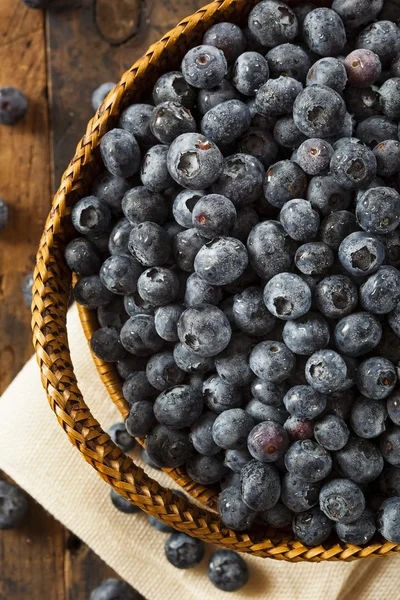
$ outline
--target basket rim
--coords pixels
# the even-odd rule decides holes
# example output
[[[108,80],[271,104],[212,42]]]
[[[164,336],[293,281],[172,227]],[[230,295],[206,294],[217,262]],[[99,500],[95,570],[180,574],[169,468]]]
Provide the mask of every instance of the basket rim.
[[[98,170],[96,151],[102,137],[112,126],[121,109],[146,85],[148,74],[167,70],[167,61],[178,45],[182,56],[190,46],[189,35],[198,35],[215,22],[226,20],[240,20],[241,16],[247,15],[258,0],[215,0],[181,22],[158,41],[127,71],[90,120],[85,134],[78,144],[75,154],[64,174],[45,225],[37,254],[32,297],[32,326],[34,347],[41,373],[41,378],[50,406],[71,442],[104,480],[129,501],[177,530],[221,546],[257,556],[297,562],[301,561],[344,560],[387,555],[400,551],[400,546],[389,542],[378,542],[365,547],[335,542],[312,548],[306,547],[290,535],[274,530],[257,531],[257,526],[248,532],[232,532],[223,525],[218,515],[193,504],[152,479],[114,444],[91,414],[78,387],[69,351],[66,318],[71,281],[71,273],[66,266],[63,253],[67,237],[71,208],[76,201],[85,194],[88,175],[94,176]],[[103,380],[112,397],[114,382],[110,375],[109,364],[96,360],[96,365]],[[90,333],[92,311],[83,310],[79,307],[85,334]],[[127,411],[122,401],[116,404],[120,411]],[[286,0],[290,4],[300,4],[304,1]],[[206,493],[203,499],[207,503]]]

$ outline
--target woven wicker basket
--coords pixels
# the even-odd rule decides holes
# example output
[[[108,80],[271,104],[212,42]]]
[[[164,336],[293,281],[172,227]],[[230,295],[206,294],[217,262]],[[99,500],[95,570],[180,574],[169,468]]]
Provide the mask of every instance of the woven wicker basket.
[[[158,77],[166,71],[178,68],[186,51],[200,42],[206,29],[216,22],[227,21],[244,24],[248,14],[258,0],[216,0],[184,20],[158,42],[150,47],[146,55],[136,62],[108,96],[88,125],[86,133],[78,145],[75,155],[64,174],[46,223],[38,252],[34,279],[32,313],[33,340],[43,383],[51,407],[70,440],[105,481],[132,503],[180,531],[224,547],[258,556],[290,561],[353,560],[359,558],[388,555],[400,551],[400,546],[377,538],[372,545],[364,547],[343,544],[333,539],[318,547],[308,548],[294,539],[291,533],[259,527],[245,533],[233,532],[224,527],[215,511],[217,489],[196,484],[187,475],[184,469],[165,469],[168,474],[192,496],[202,503],[202,509],[159,485],[116,446],[93,417],[79,390],[70,356],[66,326],[67,305],[73,278],[64,261],[64,247],[73,235],[70,217],[71,209],[76,201],[87,194],[91,183],[101,170],[98,146],[103,135],[116,124],[121,110],[134,101],[144,100]],[[123,418],[128,414],[128,407],[122,395],[122,384],[115,367],[94,357],[99,374]],[[95,312],[80,307],[80,315],[87,339],[98,326]]]

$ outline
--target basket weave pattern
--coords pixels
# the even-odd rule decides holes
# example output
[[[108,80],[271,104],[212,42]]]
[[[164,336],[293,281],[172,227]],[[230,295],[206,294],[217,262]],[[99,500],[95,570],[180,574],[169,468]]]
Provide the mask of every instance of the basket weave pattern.
[[[32,313],[33,341],[44,387],[51,407],[70,441],[105,481],[132,503],[178,530],[215,544],[249,554],[294,562],[302,561],[341,560],[347,561],[372,556],[388,555],[400,551],[400,545],[380,541],[364,547],[332,542],[310,549],[294,539],[292,534],[276,530],[258,527],[250,532],[240,533],[227,529],[214,511],[218,490],[196,484],[187,475],[184,469],[165,469],[179,485],[208,508],[200,508],[163,487],[152,479],[114,444],[92,415],[81,394],[74,373],[69,350],[66,326],[66,316],[72,276],[64,261],[64,247],[74,234],[70,219],[71,209],[75,202],[87,194],[91,183],[101,169],[98,146],[103,135],[116,124],[120,113],[127,105],[144,97],[162,73],[179,67],[181,59],[189,48],[199,43],[206,29],[216,22],[227,20],[242,24],[257,0],[216,0],[182,22],[149,49],[147,53],[127,71],[88,124],[86,133],[78,145],[75,155],[64,174],[46,223],[39,247],[34,278]],[[121,390],[121,381],[114,366],[95,358],[97,369],[112,399],[124,418],[129,411]],[[81,320],[88,340],[98,326],[95,312],[79,307]]]

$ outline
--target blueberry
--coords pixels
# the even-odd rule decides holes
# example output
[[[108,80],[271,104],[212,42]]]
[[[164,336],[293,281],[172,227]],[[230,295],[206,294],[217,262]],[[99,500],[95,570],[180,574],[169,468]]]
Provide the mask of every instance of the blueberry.
[[[400,53],[400,34],[396,24],[390,21],[377,21],[360,32],[356,40],[356,47],[370,50],[376,53],[381,60],[383,65],[387,64],[387,62],[395,58]]]
[[[118,215],[121,213],[121,202],[124,195],[131,187],[131,183],[127,180],[121,177],[115,176],[107,172],[105,172],[100,175],[96,179],[92,185],[91,190],[93,195],[107,203],[112,213]]]
[[[305,374],[308,384],[316,390],[324,394],[333,392],[339,389],[344,382],[347,374],[347,367],[343,358],[337,353],[332,350],[325,349],[316,352],[307,360]]]
[[[153,134],[150,128],[150,121],[155,109],[153,105],[137,103],[127,107],[122,113],[119,122],[119,127],[126,130],[135,136],[136,140],[145,147],[152,145],[157,143],[157,139]]]
[[[386,257],[387,263],[393,266],[398,268],[400,265],[400,231],[397,227],[397,229],[392,231],[385,235],[385,238],[383,239],[386,249]]]
[[[385,117],[380,115],[375,115],[365,119],[357,124],[356,133],[357,138],[372,149],[379,143],[389,139],[393,139],[398,141],[398,133],[396,124]]]
[[[205,195],[205,191],[201,190],[184,190],[178,194],[174,200],[172,208],[175,221],[185,228],[192,228],[192,213],[196,204],[201,197]]]
[[[294,250],[294,244],[279,221],[265,221],[256,225],[250,233],[247,240],[247,247],[249,255],[250,263],[253,268],[259,276],[265,279],[269,279],[283,271],[289,270],[293,262]]]
[[[84,238],[77,238],[68,243],[65,252],[65,260],[69,268],[76,273],[84,276],[93,275],[99,271],[101,263],[101,260],[96,248],[91,242]]]
[[[129,254],[128,244],[129,242],[129,238],[132,228],[132,224],[125,218],[121,218],[115,225],[111,231],[109,236],[108,243],[108,248],[109,252],[113,255],[124,254]]]
[[[217,417],[215,413],[208,411],[201,415],[197,421],[191,427],[190,439],[195,450],[200,454],[206,456],[212,456],[220,452],[220,447],[213,441],[212,431],[213,425]]]
[[[105,306],[100,306],[97,310],[97,317],[100,327],[114,327],[119,330],[128,318],[128,316],[124,308],[124,299],[120,296],[115,296],[111,302]]]
[[[370,50],[364,49],[356,49],[347,56],[344,62],[348,78],[349,85],[362,88],[371,86],[379,77],[381,73],[382,67],[379,56]]]
[[[307,482],[303,479],[292,473],[288,472],[283,476],[281,484],[281,500],[289,509],[296,513],[302,512],[310,509],[318,504],[319,493],[320,489],[320,483]]]
[[[309,175],[318,175],[327,171],[329,167],[331,157],[333,154],[333,147],[325,140],[313,138],[304,141],[297,150],[297,156],[296,161],[305,173]]]
[[[261,288],[253,287],[249,287],[240,294],[238,294],[234,297],[233,314],[235,322],[239,329],[250,335],[260,336],[266,335],[271,332],[275,325],[276,321],[272,315],[267,309],[263,301],[263,296]]]
[[[269,167],[273,163],[274,163],[278,155],[278,147],[274,138],[270,131],[255,127],[250,127],[239,139],[237,143],[239,152],[253,156],[259,160],[263,164],[265,168]]]
[[[192,272],[194,268],[194,264],[195,258],[199,251],[206,243],[206,239],[199,235],[195,228],[190,228],[175,235],[173,239],[173,253],[175,262],[180,269],[186,272]]]
[[[26,306],[30,309],[32,302],[32,291],[34,279],[33,278],[33,273],[29,273],[29,274],[25,276],[22,282],[21,286],[21,290],[22,296]]]
[[[209,304],[218,305],[222,298],[221,288],[217,286],[212,286],[199,277],[195,272],[187,280],[184,300],[186,307],[194,306],[198,304]]]
[[[138,314],[133,317],[129,318],[122,328],[120,334],[122,344],[127,351],[138,356],[145,356],[153,354],[160,351],[164,342],[157,334],[154,323],[154,317],[150,315]]]
[[[314,425],[313,421],[305,419],[301,419],[295,416],[291,416],[284,422],[284,427],[288,434],[290,440],[295,441],[313,438],[313,431]]]
[[[354,232],[347,236],[340,245],[338,253],[339,259],[345,269],[352,275],[369,275],[378,270],[383,262],[385,257],[385,250],[384,246],[376,236],[363,232]]]
[[[179,289],[179,281],[177,275],[170,269],[159,267],[153,267],[143,272],[140,276],[137,283],[138,291],[142,299],[146,302],[154,306],[163,306],[168,304],[173,301],[177,297]]]
[[[197,274],[204,280],[213,285],[226,285],[236,280],[243,273],[247,266],[248,262],[248,256],[246,248],[240,241],[230,237],[217,237],[201,247],[196,256],[194,262],[194,267]]]
[[[357,357],[367,353],[374,349],[378,344],[382,335],[382,327],[378,319],[369,313],[365,312],[358,312],[347,316],[340,320],[335,328],[335,342],[337,349],[341,352],[350,356]]]
[[[182,134],[196,131],[196,123],[189,109],[184,107],[181,103],[172,101],[166,101],[156,106],[149,120],[150,129],[152,133],[158,141],[164,144],[169,144],[177,137]]]
[[[213,356],[220,353],[229,343],[231,336],[231,328],[228,320],[222,311],[213,305],[203,304],[193,307],[191,307],[184,311],[179,319],[177,328],[180,341],[185,344],[192,350],[201,356]]]
[[[240,489],[240,473],[228,472],[228,474],[223,477],[219,483],[220,483],[220,487],[222,491],[229,487],[233,487],[237,489]]]
[[[204,456],[200,454],[196,454],[190,458],[186,465],[188,476],[195,482],[204,485],[211,485],[220,482],[223,477],[227,475],[228,470],[223,463],[223,453],[212,456]]]
[[[143,222],[148,221],[160,224],[164,223],[168,215],[168,206],[163,197],[159,194],[148,190],[142,186],[130,189],[124,196],[122,202],[122,210],[125,216],[132,225]]]
[[[389,417],[395,425],[400,425],[400,401],[399,390],[395,390],[387,399],[386,406]]]
[[[203,44],[214,46],[222,50],[228,63],[235,61],[244,51],[246,46],[246,40],[242,31],[237,25],[229,22],[220,22],[210,27],[206,32],[203,38]]]
[[[152,515],[148,514],[150,515],[147,515],[148,523],[157,530],[163,533],[167,533],[170,534],[175,532],[174,528],[164,523]]]
[[[225,526],[237,531],[242,531],[248,529],[254,521],[257,513],[247,506],[242,498],[240,487],[235,487],[231,486],[224,489],[220,494],[218,500],[218,511],[221,519]]]
[[[338,133],[344,125],[346,112],[346,107],[344,102],[340,95],[334,90],[324,85],[313,85],[304,89],[295,99],[293,107],[293,117],[296,125],[300,131],[309,137],[327,137],[332,136]]]
[[[142,314],[155,315],[156,307],[146,301],[136,292],[132,294],[124,296],[124,306],[126,313],[130,316],[134,316],[138,314]]]
[[[227,61],[222,50],[212,45],[205,44],[193,48],[187,52],[182,61],[181,68],[183,76],[186,82],[194,87],[199,88],[210,89],[218,85],[226,75],[227,71]]]
[[[201,236],[210,239],[219,236],[227,235],[234,226],[236,219],[236,210],[232,202],[224,196],[219,194],[208,194],[198,200],[192,212],[192,219],[193,225]]]
[[[395,497],[384,500],[377,514],[377,527],[379,532],[389,541],[395,544],[398,544],[400,540],[399,522],[400,518],[400,498]]]
[[[400,294],[400,275],[397,268],[389,266],[382,266],[376,273],[372,274],[364,284],[360,287],[360,297],[361,303],[364,309],[375,314],[386,314],[392,311],[397,305]]]
[[[330,9],[326,8],[317,8],[309,13],[306,17],[303,24],[303,32],[304,38],[309,48],[314,52],[322,56],[335,56],[341,53],[346,42],[346,35],[343,22],[337,13]]]
[[[266,523],[269,526],[275,528],[287,528],[291,525],[293,516],[293,512],[281,502],[277,502],[274,507],[267,510],[261,512],[260,516],[262,521]]]
[[[371,21],[375,20],[382,8],[383,4],[383,0],[358,0],[355,3],[354,0],[334,0],[331,7],[338,13],[347,28],[354,29],[366,24]]]
[[[318,232],[320,221],[319,215],[308,200],[300,199],[295,199],[285,203],[281,210],[279,218],[285,230],[292,239],[296,241],[306,241],[315,238]]]
[[[224,161],[222,172],[218,180],[214,183],[212,187],[214,194],[220,194],[230,199],[237,209],[252,203],[260,196],[265,176],[263,166],[259,160],[249,154],[238,153],[227,157]],[[240,180],[240,185],[237,184]]]
[[[311,204],[314,209],[319,211],[324,216],[326,216],[333,212],[344,210],[348,208],[352,200],[352,195],[350,191],[343,188],[332,175],[324,175],[320,176],[316,176],[311,179],[307,192],[307,199]],[[308,241],[306,238],[304,241]]]
[[[324,275],[334,262],[334,255],[330,247],[322,242],[309,242],[300,246],[296,252],[295,257],[295,264],[298,270],[307,275]]]
[[[251,389],[252,394],[254,398],[267,405],[281,406],[283,398],[287,390],[287,386],[285,383],[279,384],[274,383],[257,378],[252,384]]]
[[[398,337],[400,337],[400,307],[398,303],[397,304],[394,308],[387,316],[388,324],[389,324],[391,328]]]
[[[302,544],[313,547],[318,546],[324,542],[330,536],[332,529],[332,522],[318,507],[314,507],[294,515],[292,525],[294,534]]]
[[[366,88],[359,88],[348,86],[345,91],[344,96],[348,111],[353,115],[356,121],[362,121],[380,113],[378,88],[374,86]]]
[[[248,568],[242,557],[236,552],[229,550],[219,550],[210,557],[208,565],[208,577],[215,587],[226,592],[233,592],[239,590],[247,583],[249,576]]]
[[[237,58],[233,70],[233,84],[240,93],[249,96],[254,96],[259,89],[269,78],[269,68],[267,60],[260,54],[257,52],[249,51],[243,53]]]
[[[396,229],[400,222],[400,196],[397,191],[389,187],[376,187],[366,191],[357,202],[356,211],[356,216],[361,228],[370,233],[377,234],[385,234]]]
[[[368,398],[375,399],[383,399],[390,395],[394,388],[397,380],[396,371],[393,364],[388,359],[381,357],[374,357],[366,360],[360,365],[357,374],[357,384],[361,393]]]
[[[153,387],[160,391],[163,391],[173,386],[175,386],[183,382],[184,376],[184,372],[178,368],[174,360],[172,353],[166,351],[161,353],[153,355],[149,360],[146,367],[146,375],[149,382]]]
[[[115,294],[133,294],[137,289],[138,279],[142,272],[142,268],[138,261],[130,255],[124,254],[117,254],[108,258],[101,267],[100,272],[100,277],[101,281],[105,287]]]
[[[77,303],[90,309],[97,309],[98,307],[107,305],[113,299],[113,295],[102,283],[98,275],[90,275],[92,276],[81,277],[74,287],[74,297]]]
[[[266,56],[270,72],[272,77],[277,78],[283,75],[291,77],[299,81],[304,82],[308,71],[311,65],[310,56],[301,46],[289,43],[285,43],[270,49]]]
[[[251,399],[246,406],[245,410],[247,414],[251,416],[255,423],[262,423],[266,421],[272,421],[281,425],[283,425],[287,419],[288,414],[283,405],[279,406],[275,406],[263,404],[259,400],[255,399]]]
[[[329,328],[327,323],[323,316],[317,313],[311,312],[298,319],[286,322],[282,334],[283,340],[292,352],[298,355],[310,355],[319,350],[323,349],[328,345],[330,337]]]
[[[386,466],[383,470],[379,478],[379,484],[381,492],[386,496],[400,496],[400,470],[398,467],[390,466],[391,467]]]
[[[78,232],[84,235],[91,234],[98,234],[106,231],[109,227],[111,220],[111,214],[107,203],[94,196],[88,196],[78,201],[73,207],[71,216],[73,225]]]
[[[124,423],[116,423],[109,428],[107,432],[113,442],[124,452],[128,452],[132,450],[136,446],[136,442],[134,438],[127,431]]]
[[[250,234],[253,229],[260,221],[258,214],[255,209],[250,206],[245,206],[245,207],[237,211],[237,215],[236,222],[232,230],[231,235],[245,244]]]
[[[368,543],[374,535],[376,531],[375,517],[374,512],[370,509],[365,509],[359,518],[347,524],[341,523],[336,523],[336,532],[339,538],[345,543],[355,545],[362,545]]]
[[[264,301],[269,311],[278,318],[286,321],[296,319],[306,314],[311,309],[311,291],[307,284],[296,274],[288,273],[283,272],[273,277],[266,285],[264,289]]]
[[[307,74],[306,84],[307,86],[318,85],[326,86],[341,94],[345,89],[347,81],[347,74],[344,64],[339,59],[328,56],[318,60],[312,65]]]
[[[379,401],[361,397],[354,402],[351,410],[350,421],[353,431],[360,437],[368,439],[377,437],[385,431],[386,427],[385,423],[387,416],[386,406]]]
[[[233,385],[241,386],[249,384],[252,380],[254,376],[249,366],[249,355],[255,343],[252,339],[242,333],[234,333],[231,338],[230,342],[223,352],[220,353],[215,359],[215,367],[219,376],[225,383]]]
[[[195,567],[202,561],[205,551],[205,547],[203,542],[184,533],[174,532],[167,540],[165,544],[165,554],[168,561],[175,567],[181,569],[186,569]]]
[[[203,117],[201,123],[201,132],[206,138],[218,144],[228,144],[232,142],[249,128],[251,120],[250,112],[246,104],[237,99],[233,99],[222,102],[209,110]]]
[[[168,101],[180,102],[184,106],[191,109],[194,105],[196,100],[196,92],[185,80],[181,72],[179,71],[174,71],[172,72],[168,72],[161,76],[156,82],[153,89],[153,100],[155,105]]]
[[[185,385],[179,385],[174,387],[170,387],[165,391],[159,395],[154,404],[154,413],[159,423],[174,429],[179,429],[187,427],[193,424],[199,417],[203,408],[203,400],[200,392],[195,388]],[[170,366],[165,368],[169,371],[164,371],[165,375],[172,379],[170,369],[175,369],[179,374],[179,368]],[[149,369],[149,364],[146,371],[153,370],[153,375],[155,376],[154,370],[158,367],[155,364],[153,369]],[[155,378],[151,377],[151,383],[156,384]],[[175,381],[179,381],[182,377],[175,377]],[[171,380],[169,385],[173,385],[173,381]],[[153,362],[150,367],[154,364]]]
[[[326,400],[325,396],[307,385],[298,385],[289,389],[283,399],[284,404],[289,413],[297,418],[308,420],[313,419],[325,411],[326,405]]]
[[[335,451],[339,450],[345,446],[349,437],[349,430],[344,420],[336,415],[325,415],[316,421],[314,428],[314,436],[317,442],[324,448],[329,451]]]
[[[391,465],[396,467],[400,467],[400,427],[393,426],[383,433],[380,439],[380,449],[384,459]]]
[[[291,77],[281,76],[276,79],[270,79],[257,90],[256,95],[255,105],[258,112],[267,117],[284,115],[291,112],[293,107],[303,88],[302,83]]]
[[[0,530],[11,529],[18,527],[25,517],[28,510],[28,500],[26,496],[19,488],[5,480],[1,480],[0,483]]]
[[[253,419],[242,408],[232,408],[223,412],[217,416],[212,428],[212,433],[214,441],[219,447],[228,450],[232,450],[243,449],[246,445],[248,436],[254,425]]]
[[[339,185],[346,189],[354,189],[365,188],[370,184],[376,173],[377,164],[375,156],[371,150],[365,146],[358,144],[349,143],[346,145],[342,146],[334,152],[330,162],[330,166],[331,174]]]
[[[161,144],[153,146],[145,153],[142,163],[140,175],[142,184],[152,192],[162,192],[174,185],[174,180],[169,173],[167,165],[167,160],[169,147]]]
[[[188,460],[192,453],[193,448],[187,432],[175,429],[171,429],[163,425],[157,425],[150,433],[146,439],[146,450],[150,459],[159,467],[168,468],[174,468],[182,465]]]
[[[217,180],[221,173],[223,165],[223,157],[220,151],[213,141],[209,141],[205,136],[197,133],[187,133],[180,136],[174,140],[169,148],[167,157],[168,169],[172,177],[176,182],[184,187],[197,190],[209,187],[213,183]]]
[[[273,465],[262,463],[257,460],[251,460],[243,467],[240,473],[241,483],[241,489],[242,497],[247,506],[256,511],[267,510],[273,507],[278,501],[280,496],[281,488],[279,475],[277,470]]]
[[[107,170],[113,175],[125,178],[130,177],[139,171],[141,154],[138,144],[134,136],[129,132],[125,130],[115,128],[105,134],[100,143],[100,153]]]
[[[132,514],[140,512],[140,509],[115,490],[111,488],[110,494],[110,498],[112,503],[115,507],[119,511],[126,514]]]
[[[377,163],[377,174],[383,177],[391,177],[394,175],[399,173],[400,169],[400,143],[395,140],[385,140],[377,145],[373,150]]]
[[[354,401],[354,393],[352,389],[342,391],[342,390],[327,395],[326,398],[327,402],[327,406],[326,413],[331,414],[338,416],[343,419],[347,419],[352,405]]]
[[[24,93],[15,87],[7,86],[0,88],[0,125],[14,125],[24,117],[28,109],[28,102]]]
[[[243,405],[243,400],[240,388],[224,382],[221,378],[216,375],[213,375],[205,380],[203,386],[203,393],[205,405],[212,411],[218,414],[220,414],[228,410],[239,408]]]
[[[141,456],[143,463],[147,465],[153,469],[157,470],[161,470],[161,468],[152,461],[146,451],[145,448],[142,448],[141,452]]]
[[[274,137],[279,146],[286,148],[293,149],[297,148],[301,143],[305,141],[306,137],[303,133],[300,132],[294,122],[293,118],[290,116],[286,116],[280,118],[277,122],[274,127]]]
[[[335,212],[334,212],[324,218],[320,225],[319,236],[324,243],[331,247],[333,251],[337,252],[342,241],[349,235],[357,231],[358,227],[355,215],[351,212],[344,210]]]
[[[383,469],[384,463],[381,452],[373,443],[368,440],[357,437],[351,437],[345,447],[335,453],[335,465],[341,474],[356,483],[361,484],[367,484],[377,479]]]
[[[174,359],[179,368],[188,373],[205,373],[212,370],[214,366],[214,360],[210,357],[203,357],[196,353],[185,344],[179,343],[175,345],[173,353],[174,355]]]
[[[285,455],[285,465],[288,471],[307,481],[314,483],[323,479],[329,474],[332,468],[332,458],[327,450],[312,440],[307,439],[294,442],[287,451]]]
[[[298,21],[292,9],[282,2],[273,0],[264,0],[256,5],[249,14],[248,21],[248,27],[258,42],[267,47],[273,47],[286,42],[291,42],[296,36],[298,32]]]
[[[339,523],[347,524],[359,518],[362,514],[365,508],[365,499],[363,493],[357,484],[347,479],[333,479],[323,486],[320,493],[320,508],[330,519]]]
[[[113,578],[109,578],[101,583],[98,587],[93,590],[90,596],[89,600],[113,600],[116,598],[126,600],[135,600],[137,593],[130,585],[123,581]]]
[[[266,421],[256,425],[250,432],[248,437],[247,444],[249,452],[256,460],[265,463],[274,462],[282,458],[288,447],[289,443],[288,435],[285,429],[279,424],[272,421]]]
[[[172,246],[170,238],[162,227],[156,223],[145,221],[145,222],[134,225],[130,234],[129,239],[128,248],[132,255],[144,266],[148,267],[165,264],[171,254]]]
[[[132,371],[127,377],[124,382],[122,389],[123,395],[128,404],[130,405],[141,400],[153,399],[157,394],[156,390],[147,379],[145,371]]]
[[[269,341],[264,341],[255,346],[250,355],[250,367],[255,374],[262,379],[274,383],[279,383],[290,377],[295,368],[295,357],[286,345],[281,342]]]

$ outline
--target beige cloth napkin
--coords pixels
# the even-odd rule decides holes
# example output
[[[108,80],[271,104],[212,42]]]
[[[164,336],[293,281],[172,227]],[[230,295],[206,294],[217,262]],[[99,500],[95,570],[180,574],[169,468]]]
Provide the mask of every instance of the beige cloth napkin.
[[[62,523],[87,544],[105,561],[148,600],[222,600],[230,595],[214,588],[206,576],[206,560],[196,569],[181,571],[170,566],[164,557],[163,548],[166,537],[149,526],[144,514],[124,515],[115,509],[109,501],[109,488],[69,442],[49,406],[41,385],[36,360],[32,358],[0,399],[0,467]],[[302,563],[294,564],[268,559],[246,558],[250,567],[250,580],[247,586],[232,596],[236,600],[354,600],[393,600],[400,597],[400,556],[360,560],[352,563]],[[68,325],[72,356],[80,388],[95,417],[107,428],[120,418],[96,372],[82,332],[76,309],[72,308],[69,314]],[[171,481],[165,474],[151,473],[164,484],[171,485]],[[207,556],[215,548],[209,547]]]

